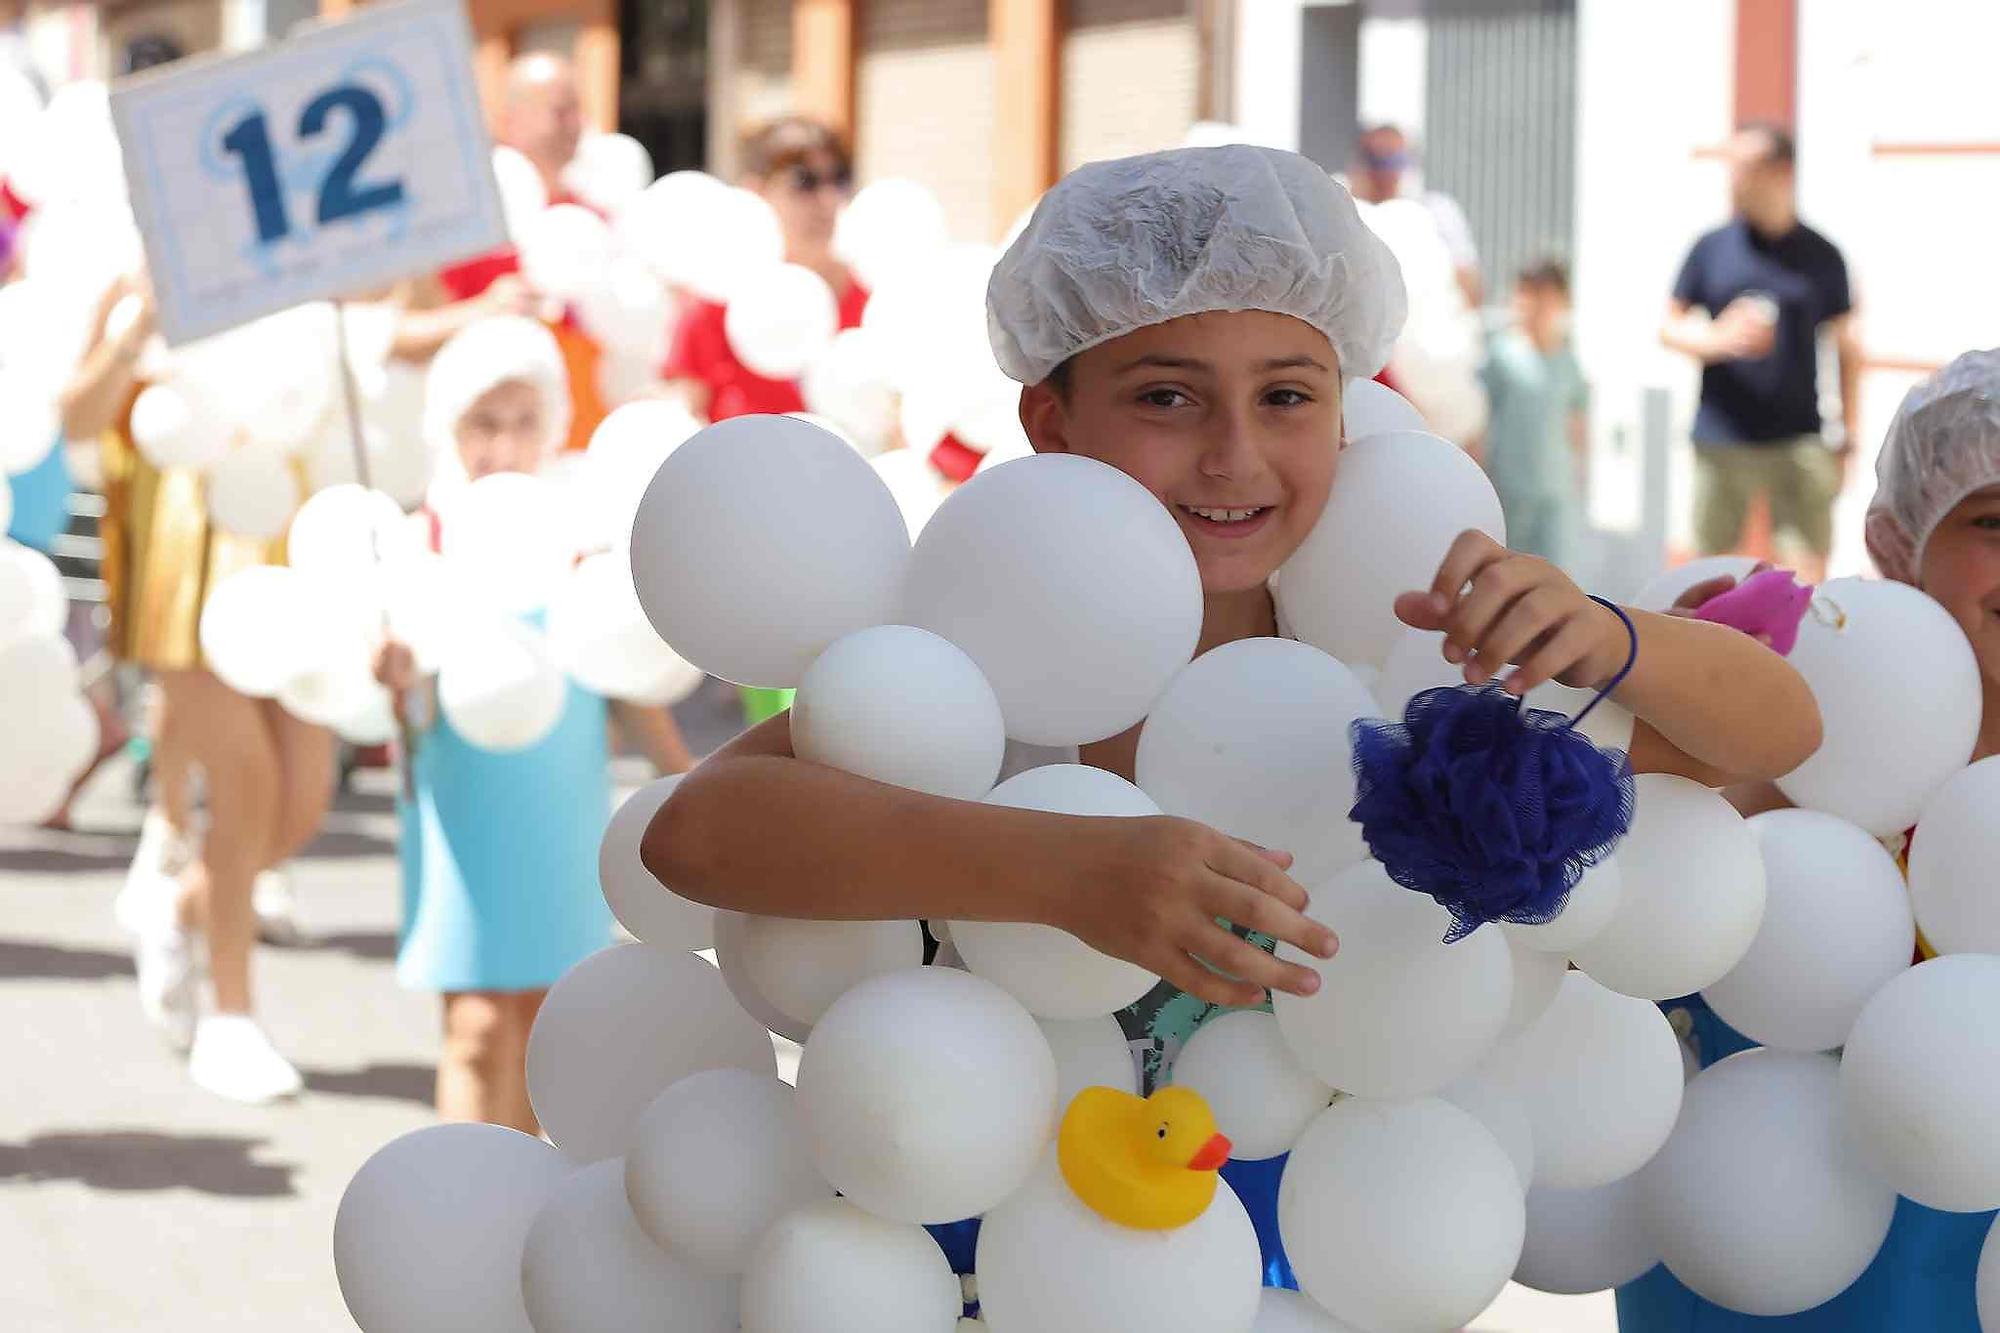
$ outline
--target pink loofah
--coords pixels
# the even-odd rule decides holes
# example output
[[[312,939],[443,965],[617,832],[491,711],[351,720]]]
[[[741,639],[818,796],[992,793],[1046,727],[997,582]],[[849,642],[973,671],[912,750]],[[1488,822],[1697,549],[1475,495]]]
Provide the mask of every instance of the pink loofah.
[[[1696,618],[1732,627],[1745,633],[1764,637],[1778,654],[1787,656],[1797,642],[1799,627],[1812,599],[1813,588],[1799,584],[1790,570],[1771,569],[1752,575],[1735,587],[1708,600],[1694,612]]]

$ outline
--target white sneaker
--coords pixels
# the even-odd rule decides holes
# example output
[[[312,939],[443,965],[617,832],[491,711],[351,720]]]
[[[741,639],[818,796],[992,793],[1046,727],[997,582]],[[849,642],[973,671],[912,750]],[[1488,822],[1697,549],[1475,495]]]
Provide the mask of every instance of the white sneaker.
[[[198,933],[183,926],[178,920],[174,902],[170,899],[145,901],[143,913],[134,913],[134,958],[138,992],[143,1013],[177,1051],[188,1051],[195,1034],[200,992],[204,976],[202,944]]]
[[[292,946],[302,942],[304,934],[298,920],[296,895],[288,873],[275,868],[258,873],[253,885],[253,907],[260,939],[273,945]]]
[[[114,917],[121,928],[136,936],[153,924],[165,906],[170,908],[178,897],[178,877],[191,859],[192,849],[187,838],[176,830],[158,807],[150,808],[143,819],[139,841],[126,878],[113,904]]]
[[[195,1084],[218,1096],[245,1103],[264,1103],[297,1094],[303,1085],[299,1071],[277,1052],[259,1025],[245,1014],[212,1014],[199,1019],[187,1068]]]

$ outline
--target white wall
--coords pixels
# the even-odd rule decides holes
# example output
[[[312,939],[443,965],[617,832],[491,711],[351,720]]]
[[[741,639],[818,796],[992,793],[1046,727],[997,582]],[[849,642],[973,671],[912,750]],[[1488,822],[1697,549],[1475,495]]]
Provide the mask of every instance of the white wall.
[[[1726,185],[1722,165],[1698,151],[1722,143],[1732,126],[1734,11],[1732,0],[1684,0],[1673,7],[1635,6],[1627,0],[1579,0],[1577,193],[1575,254],[1575,342],[1593,389],[1593,480],[1590,507],[1593,524],[1631,539],[1635,560],[1656,563],[1664,545],[1680,544],[1687,530],[1690,463],[1684,444],[1698,385],[1696,367],[1660,346],[1656,334],[1678,269],[1692,240],[1727,216]],[[1671,396],[1669,490],[1663,518],[1646,503],[1641,410],[1648,389],[1665,389]],[[1618,571],[1621,583],[1646,570]]]
[[[1244,0],[1238,7],[1233,86],[1235,103],[1234,122],[1248,141],[1295,151],[1299,144],[1302,32],[1301,11],[1306,7],[1305,0]]]

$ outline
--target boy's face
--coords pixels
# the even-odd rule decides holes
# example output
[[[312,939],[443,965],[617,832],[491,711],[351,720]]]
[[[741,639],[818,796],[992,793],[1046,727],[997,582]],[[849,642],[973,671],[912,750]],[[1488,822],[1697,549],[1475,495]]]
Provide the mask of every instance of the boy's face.
[[[1341,380],[1337,359],[1326,336],[1291,316],[1248,311],[1191,315],[1137,331],[1077,355],[1072,362],[1067,393],[1047,383],[1024,390],[1020,413],[1029,438],[1038,452],[1070,452],[1107,462],[1139,481],[1165,504],[1191,543],[1208,594],[1259,588],[1299,546],[1324,508],[1341,445]]]
[[[500,383],[476,399],[458,422],[456,434],[460,460],[470,480],[501,472],[535,473],[541,467],[546,428],[541,394],[531,385],[517,379]]]
[[[1981,490],[1958,504],[1937,526],[1925,546],[1919,586],[1955,618],[1973,646],[1983,677],[2000,685],[2000,485]]]
[[[1533,340],[1545,346],[1560,342],[1567,331],[1569,301],[1560,289],[1550,284],[1537,282],[1520,282],[1515,287],[1513,305],[1516,322]]]

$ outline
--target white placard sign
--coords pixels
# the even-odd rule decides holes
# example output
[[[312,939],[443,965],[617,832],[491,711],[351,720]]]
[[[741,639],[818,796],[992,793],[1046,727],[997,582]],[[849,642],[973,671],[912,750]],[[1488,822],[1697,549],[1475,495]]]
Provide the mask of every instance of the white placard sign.
[[[112,94],[112,107],[166,339],[179,344],[306,301],[358,294],[505,244],[506,231],[471,63],[471,34],[460,0],[405,0],[369,7],[349,20],[310,28],[282,43],[249,54],[180,64],[122,85]]]

